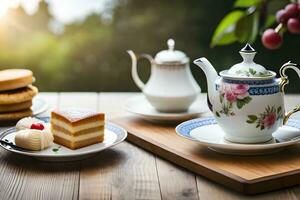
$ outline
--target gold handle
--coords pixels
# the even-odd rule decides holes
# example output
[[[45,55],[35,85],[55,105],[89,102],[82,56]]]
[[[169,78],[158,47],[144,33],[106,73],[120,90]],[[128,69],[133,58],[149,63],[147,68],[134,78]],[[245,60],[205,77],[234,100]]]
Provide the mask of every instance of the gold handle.
[[[296,72],[300,79],[300,72],[299,65],[289,62],[287,62],[281,67],[279,72],[281,79],[280,86],[280,90],[284,95],[284,91],[285,85],[287,85],[289,82],[288,77],[285,73],[286,70],[290,68],[291,69],[292,69]],[[283,124],[286,124],[291,115],[299,111],[300,111],[300,104],[293,109],[289,111],[286,113],[285,114],[283,118]]]

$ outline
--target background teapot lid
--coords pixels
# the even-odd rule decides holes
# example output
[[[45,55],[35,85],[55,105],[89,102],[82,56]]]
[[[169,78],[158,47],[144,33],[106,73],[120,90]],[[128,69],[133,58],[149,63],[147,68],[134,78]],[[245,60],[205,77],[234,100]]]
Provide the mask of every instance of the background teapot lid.
[[[188,62],[189,60],[189,59],[186,55],[186,54],[181,51],[173,49],[175,48],[175,41],[172,39],[168,39],[167,43],[168,47],[168,50],[163,50],[157,53],[154,60],[155,60],[156,63],[161,64],[184,64]]]
[[[240,52],[239,52],[243,59],[244,60],[240,63],[233,65],[227,72],[227,76],[230,75],[237,77],[267,77],[272,76],[272,73],[270,71],[266,70],[266,68],[261,65],[255,63],[253,60],[255,56],[256,52],[254,48],[249,44],[245,44],[247,45],[241,49]]]

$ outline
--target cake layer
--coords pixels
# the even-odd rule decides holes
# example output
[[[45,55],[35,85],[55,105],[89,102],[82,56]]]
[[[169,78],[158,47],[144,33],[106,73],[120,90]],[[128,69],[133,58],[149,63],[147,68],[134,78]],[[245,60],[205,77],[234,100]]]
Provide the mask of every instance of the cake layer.
[[[84,140],[77,142],[72,142],[60,137],[56,135],[54,135],[54,142],[58,144],[60,144],[74,150],[75,149],[76,149],[87,146],[94,144],[103,142],[104,138],[104,135],[99,136],[85,140]]]
[[[56,119],[70,124],[74,126],[80,125],[91,122],[98,121],[104,121],[104,113],[99,113],[92,111],[88,110],[74,109],[68,109],[64,110],[60,110],[52,111],[51,113],[51,117],[52,119]]]
[[[74,132],[72,132],[67,129],[60,126],[52,125],[51,128],[56,130],[57,131],[58,131],[71,136],[76,136],[88,134],[92,132],[101,131],[105,130],[104,129],[104,126],[99,126],[92,128],[90,128]]]
[[[57,130],[52,128],[52,132],[54,136],[58,136],[64,139],[72,142],[76,142],[85,140],[96,137],[104,135],[104,130],[100,131],[97,131],[91,132],[87,134],[82,135],[74,136],[69,135]]]
[[[96,120],[89,123],[85,123],[80,125],[73,126],[73,125],[64,121],[58,120],[60,119],[52,118],[51,120],[51,124],[57,126],[55,127],[60,127],[73,133],[76,132],[78,132],[87,129],[98,127],[103,127],[104,125],[104,121]]]

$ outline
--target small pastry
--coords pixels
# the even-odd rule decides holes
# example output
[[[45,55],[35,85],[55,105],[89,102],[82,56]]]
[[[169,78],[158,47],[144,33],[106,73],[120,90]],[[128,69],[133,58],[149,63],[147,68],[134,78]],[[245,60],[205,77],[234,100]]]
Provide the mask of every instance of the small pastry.
[[[32,100],[28,100],[30,101],[25,101],[20,103],[6,104],[0,104],[0,114],[3,113],[7,113],[11,112],[22,111],[26,109],[30,109],[32,105]]]
[[[9,121],[22,119],[22,118],[30,116],[34,113],[32,111],[30,108],[28,109],[17,111],[4,113],[0,113],[0,121]]]
[[[33,72],[27,69],[7,69],[5,70],[0,70],[0,91],[5,91],[12,90],[25,87],[33,83],[34,81]]]
[[[26,101],[31,101],[35,95],[36,96],[38,93],[38,88],[34,86],[30,85],[27,86],[22,88],[19,88],[14,90],[4,91],[0,91],[0,105],[20,103]]]
[[[104,113],[100,113],[89,110],[86,110],[73,108],[71,109],[65,109],[53,111],[51,114],[51,129],[53,133],[54,138],[54,142],[65,146],[71,149],[76,149],[87,146],[97,143],[103,142],[104,138]]]
[[[33,118],[24,118],[17,123],[16,127],[18,131],[16,132],[15,137],[15,142],[16,146],[26,149],[31,150],[37,151],[42,150],[48,147],[52,144],[54,139],[50,128],[50,124],[45,123],[37,119]]]
[[[16,125],[16,129],[18,130],[29,129],[31,128],[32,124],[39,123],[43,124],[44,123],[43,121],[36,118],[31,117],[27,117],[25,118],[24,118],[18,121]]]

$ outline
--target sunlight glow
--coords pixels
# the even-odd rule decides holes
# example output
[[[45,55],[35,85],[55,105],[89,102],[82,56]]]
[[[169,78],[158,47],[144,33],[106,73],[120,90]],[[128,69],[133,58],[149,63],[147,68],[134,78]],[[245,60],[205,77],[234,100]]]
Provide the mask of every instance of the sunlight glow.
[[[7,11],[10,6],[10,1],[8,0],[1,0],[0,5],[0,18],[4,17],[7,12]]]
[[[87,0],[89,1],[83,0],[43,0],[48,4],[50,13],[55,20],[63,24],[74,23],[72,22],[84,20],[84,18],[92,13],[96,13],[98,14],[104,11],[107,5],[112,4],[115,0]],[[38,9],[38,5],[41,0],[0,0],[0,21],[3,21],[10,8],[16,8],[20,5],[28,15],[33,15]]]

